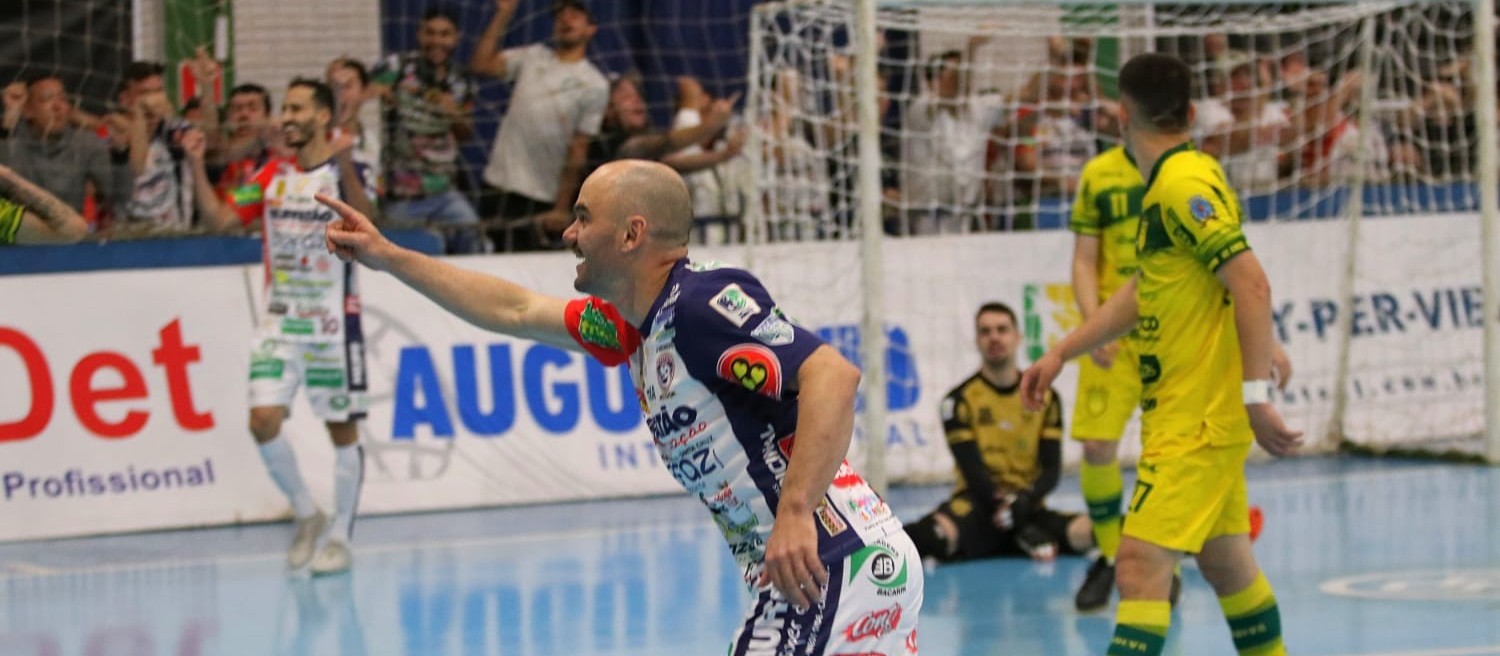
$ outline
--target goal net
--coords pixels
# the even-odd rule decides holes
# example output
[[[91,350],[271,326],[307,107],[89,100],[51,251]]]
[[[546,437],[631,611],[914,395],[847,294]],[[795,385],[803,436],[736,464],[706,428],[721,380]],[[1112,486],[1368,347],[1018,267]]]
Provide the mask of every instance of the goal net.
[[[1495,101],[1495,90],[1474,87],[1472,3],[1395,1],[1258,3],[886,2],[876,15],[878,135],[857,129],[856,39],[850,3],[790,2],[762,5],[754,19],[750,89],[757,180],[762,196],[750,227],[757,264],[801,272],[808,257],[833,261],[800,282],[828,292],[815,311],[854,323],[870,297],[879,297],[891,347],[887,352],[889,417],[887,466],[894,481],[943,477],[951,472],[938,413],[944,394],[977,370],[972,317],[982,302],[1001,301],[1013,307],[1021,325],[1023,366],[1081,321],[1070,283],[1073,237],[1067,229],[1082,167],[1090,158],[1120,143],[1116,70],[1130,55],[1150,51],[1175,53],[1194,70],[1195,143],[1220,159],[1241,199],[1250,240],[1273,282],[1276,336],[1293,358],[1295,374],[1278,403],[1292,424],[1307,431],[1315,451],[1347,448],[1475,455],[1483,449],[1484,401],[1476,103]],[[879,139],[883,271],[866,281],[855,242],[865,236],[857,214],[860,139]],[[1100,400],[1077,397],[1072,364],[1056,384],[1067,416]],[[1138,453],[1138,426],[1132,421],[1123,450],[1128,459]]]

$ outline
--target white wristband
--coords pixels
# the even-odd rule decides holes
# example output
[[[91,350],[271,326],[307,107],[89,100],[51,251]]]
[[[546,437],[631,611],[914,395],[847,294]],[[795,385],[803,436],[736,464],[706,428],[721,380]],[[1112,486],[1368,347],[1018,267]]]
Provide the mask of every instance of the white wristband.
[[[1243,404],[1247,405],[1271,403],[1274,387],[1273,380],[1247,380],[1242,383]]]

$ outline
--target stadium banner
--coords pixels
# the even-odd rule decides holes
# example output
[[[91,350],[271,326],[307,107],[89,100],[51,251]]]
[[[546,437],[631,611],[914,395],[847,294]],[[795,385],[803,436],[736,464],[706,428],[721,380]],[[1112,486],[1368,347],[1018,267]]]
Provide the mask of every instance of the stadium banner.
[[[275,517],[286,505],[258,465],[258,456],[247,430],[246,379],[252,322],[242,267],[0,277],[0,293],[8,308],[0,318],[0,534],[2,540],[103,533],[260,520]]]
[[[0,459],[0,540],[261,521],[287,516],[286,504],[267,477],[245,425],[248,347],[261,291],[258,267],[0,277],[0,291],[19,311],[0,317]],[[371,405],[360,432],[367,456],[363,514],[672,493],[693,471],[664,471],[626,373],[557,348],[489,333],[458,320],[385,274],[363,272],[361,293]],[[1338,285],[1349,243],[1347,223],[1317,222],[1250,227],[1248,238],[1272,279],[1276,331],[1295,363],[1293,383],[1279,403],[1289,422],[1317,441],[1327,432],[1340,338],[1336,330],[1339,312],[1352,312],[1352,364],[1346,435],[1363,442],[1476,430],[1482,424],[1477,220],[1471,215],[1370,220],[1362,226],[1359,257],[1390,264],[1357,281],[1353,307],[1342,307]],[[1015,308],[1021,323],[1023,363],[1037,356],[1079,322],[1068,276],[1073,237],[1065,231],[887,240],[885,262],[888,472],[895,481],[951,481],[952,465],[937,416],[941,398],[978,368],[971,321],[979,304],[997,299]],[[856,244],[816,242],[762,248],[695,249],[694,258],[747,266],[758,275],[786,313],[858,362],[860,307]],[[560,296],[570,296],[576,260],[565,253],[452,259],[455,263]],[[285,428],[308,483],[324,507],[331,507],[332,451],[324,428],[299,396]],[[1055,385],[1070,423],[1075,401],[1075,366],[1069,365]],[[1397,370],[1374,367],[1369,358],[1395,350],[1412,354]],[[1121,447],[1127,461],[1140,452],[1134,421]],[[860,465],[865,436],[859,431],[849,458]],[[1076,443],[1064,450],[1070,464],[1079,458]]]

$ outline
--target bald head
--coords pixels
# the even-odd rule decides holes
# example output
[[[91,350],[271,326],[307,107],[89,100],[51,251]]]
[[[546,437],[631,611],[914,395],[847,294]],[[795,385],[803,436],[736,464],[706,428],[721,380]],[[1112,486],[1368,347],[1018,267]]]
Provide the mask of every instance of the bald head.
[[[585,183],[592,187],[596,183],[607,193],[612,214],[622,220],[634,215],[645,217],[650,238],[664,247],[682,247],[688,245],[693,217],[691,197],[685,182],[675,170],[661,163],[644,160],[621,160],[605,164],[596,170]]]

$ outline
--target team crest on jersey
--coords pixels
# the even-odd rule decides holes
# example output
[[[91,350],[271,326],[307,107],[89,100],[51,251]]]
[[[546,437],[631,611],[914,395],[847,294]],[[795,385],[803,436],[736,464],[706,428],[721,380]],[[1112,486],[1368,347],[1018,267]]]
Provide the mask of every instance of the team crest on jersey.
[[[967,404],[951,396],[945,398],[940,408],[941,413],[941,417],[944,422],[957,422],[962,424],[966,424],[970,423],[970,412]]]
[[[621,350],[617,328],[595,304],[593,300],[587,300],[580,316],[579,335],[584,342],[613,350]]]
[[[717,369],[721,377],[740,386],[749,391],[773,398],[780,398],[782,386],[782,372],[778,358],[767,348],[754,344],[739,344],[725,351],[718,360]]]
[[[1201,223],[1216,217],[1216,213],[1212,203],[1203,197],[1195,195],[1189,199],[1189,209],[1194,219]]]
[[[743,327],[750,318],[760,313],[761,309],[757,302],[750,296],[743,291],[737,283],[731,283],[725,287],[710,300],[710,305],[719,313],[738,327]]]
[[[658,356],[655,366],[658,386],[665,392],[670,387],[675,378],[675,361],[671,354],[667,353],[663,353]]]

